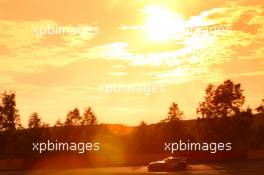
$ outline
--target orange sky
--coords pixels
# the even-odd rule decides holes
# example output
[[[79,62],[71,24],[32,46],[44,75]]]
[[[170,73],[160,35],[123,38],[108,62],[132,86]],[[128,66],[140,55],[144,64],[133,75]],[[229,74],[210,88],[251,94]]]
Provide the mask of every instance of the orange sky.
[[[156,122],[165,117],[169,106],[173,101],[178,103],[186,118],[192,118],[196,116],[196,108],[203,97],[205,88],[209,82],[218,84],[227,78],[242,84],[247,101],[245,107],[249,105],[254,108],[259,104],[264,96],[264,41],[264,3],[260,0],[247,1],[243,0],[232,1],[228,0],[201,1],[197,0],[152,1],[146,0],[100,0],[96,1],[80,0],[0,0],[0,90],[16,90],[18,107],[21,115],[22,123],[26,125],[29,115],[33,112],[38,112],[44,121],[52,124],[59,118],[64,119],[67,112],[76,106],[82,109],[87,106],[92,106],[101,122],[120,123],[134,125],[144,120],[148,123]],[[155,85],[164,87],[164,91],[147,95],[140,93],[115,93],[107,95],[97,90],[99,86],[116,83],[133,86]],[[49,26],[76,27],[84,26],[89,28],[89,32],[74,34],[46,34],[41,36],[36,34],[33,29]],[[221,26],[229,25],[231,30],[218,33],[210,32],[206,34],[192,33],[187,34],[185,29],[200,27]]]

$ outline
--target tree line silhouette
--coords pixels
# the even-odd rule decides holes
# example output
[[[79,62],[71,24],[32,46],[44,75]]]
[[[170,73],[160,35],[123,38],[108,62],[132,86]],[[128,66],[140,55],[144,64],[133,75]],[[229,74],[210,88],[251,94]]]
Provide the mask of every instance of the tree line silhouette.
[[[58,119],[55,124],[54,127],[65,126],[72,126],[89,125],[91,126],[96,125],[98,124],[98,120],[96,116],[91,107],[86,107],[84,111],[82,116],[78,108],[74,108],[73,110],[69,111],[66,117],[66,119],[64,123],[62,123],[61,119]],[[38,115],[39,114],[35,112],[30,115],[28,123],[28,128],[46,128],[50,125],[41,121],[41,117]]]
[[[45,153],[41,155],[32,151],[32,142],[40,142],[48,139],[53,140],[61,140],[69,142],[88,141],[96,140],[102,143],[102,150],[97,154],[114,154],[125,153],[129,154],[140,153],[164,153],[164,142],[174,142],[180,139],[184,141],[203,142],[231,142],[233,150],[264,149],[264,98],[258,107],[254,110],[249,107],[245,109],[242,108],[246,100],[240,83],[235,83],[230,80],[225,80],[222,84],[218,85],[209,84],[205,90],[205,94],[204,98],[199,104],[197,108],[197,119],[189,120],[183,120],[184,115],[177,103],[173,102],[169,108],[167,116],[159,122],[154,124],[148,124],[143,121],[137,126],[133,128],[132,132],[127,134],[116,134],[111,131],[107,125],[99,122],[95,113],[90,106],[86,108],[82,114],[77,107],[67,113],[65,121],[57,120],[54,126],[49,126],[49,124],[42,122],[41,117],[35,112],[30,115],[27,128],[22,128],[18,111],[16,107],[15,92],[4,92],[1,94],[0,115],[0,159],[13,158],[20,158],[39,157],[45,155],[63,154],[62,153],[52,152]]]

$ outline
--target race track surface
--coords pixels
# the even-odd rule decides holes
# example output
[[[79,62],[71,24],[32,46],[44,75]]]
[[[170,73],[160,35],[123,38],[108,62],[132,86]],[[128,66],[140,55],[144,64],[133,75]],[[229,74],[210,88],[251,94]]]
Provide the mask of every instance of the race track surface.
[[[153,174],[157,175],[162,174],[188,175],[223,175],[221,174],[228,175],[264,175],[264,159],[263,161],[231,162],[222,163],[214,164],[201,164],[189,165],[186,171],[173,172],[169,173],[165,172],[148,172],[146,167],[125,167],[103,168],[95,168],[81,169],[59,170],[38,170],[16,171],[0,172],[0,175],[53,175],[51,174],[58,175],[138,175],[142,175],[146,174],[149,175]]]

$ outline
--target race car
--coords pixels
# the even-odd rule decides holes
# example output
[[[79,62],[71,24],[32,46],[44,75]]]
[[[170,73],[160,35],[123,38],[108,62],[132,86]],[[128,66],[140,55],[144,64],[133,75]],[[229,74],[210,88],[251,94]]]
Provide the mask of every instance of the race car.
[[[187,164],[187,158],[185,157],[169,157],[165,159],[160,161],[157,161],[149,163],[148,167],[148,171],[153,171],[166,172],[171,171],[186,170]]]

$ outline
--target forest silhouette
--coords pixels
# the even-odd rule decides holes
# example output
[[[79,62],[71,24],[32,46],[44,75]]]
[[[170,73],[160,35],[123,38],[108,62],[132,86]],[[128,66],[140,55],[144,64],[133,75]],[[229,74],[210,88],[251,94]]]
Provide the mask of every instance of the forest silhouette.
[[[91,165],[95,165],[94,157],[103,156],[108,160],[101,164],[108,165],[115,161],[123,159],[124,155],[133,155],[160,154],[164,153],[164,142],[174,142],[180,140],[194,142],[232,142],[232,151],[245,151],[257,149],[264,149],[264,99],[256,109],[247,108],[243,110],[243,106],[246,100],[241,85],[230,80],[226,80],[222,84],[218,85],[209,84],[205,90],[204,97],[197,107],[197,118],[190,120],[184,120],[184,113],[180,109],[177,103],[173,102],[169,108],[167,115],[159,123],[149,124],[143,121],[137,126],[133,127],[100,123],[95,113],[91,107],[85,108],[82,114],[78,108],[69,111],[64,120],[58,119],[54,127],[41,121],[41,117],[35,112],[30,115],[27,128],[22,128],[18,111],[16,107],[15,92],[3,92],[1,95],[0,116],[0,159],[30,159],[48,157],[52,157],[60,155],[86,157]],[[89,142],[93,141],[100,142],[102,146],[98,153],[89,153],[82,155],[76,153],[54,152],[45,152],[41,154],[37,152],[32,151],[32,142],[45,142],[47,139],[68,142]]]

